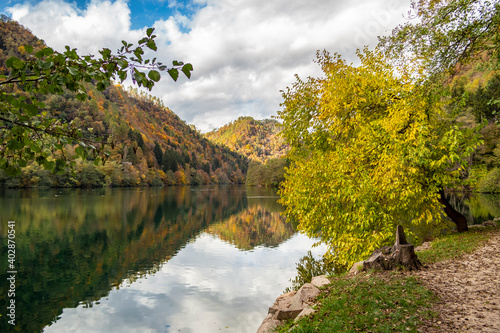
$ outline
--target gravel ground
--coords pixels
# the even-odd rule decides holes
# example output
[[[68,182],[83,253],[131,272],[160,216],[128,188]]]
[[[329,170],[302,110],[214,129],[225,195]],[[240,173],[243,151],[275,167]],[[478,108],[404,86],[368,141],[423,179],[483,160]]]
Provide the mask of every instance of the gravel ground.
[[[424,284],[438,296],[439,300],[434,310],[439,313],[438,317],[428,322],[422,327],[421,332],[500,332],[500,232],[497,232],[486,244],[473,253],[460,258],[434,264],[413,274],[420,277]]]

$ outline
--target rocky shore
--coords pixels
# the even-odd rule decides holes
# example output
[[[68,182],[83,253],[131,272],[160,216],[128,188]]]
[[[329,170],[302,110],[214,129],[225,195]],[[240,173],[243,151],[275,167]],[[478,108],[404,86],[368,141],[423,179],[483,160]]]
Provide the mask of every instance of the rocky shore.
[[[427,266],[423,269],[404,273],[419,277],[426,287],[437,295],[439,300],[435,307],[438,316],[431,321],[423,323],[422,331],[434,333],[455,332],[500,332],[500,273],[500,231],[497,231],[486,244],[471,254]],[[286,320],[292,319],[296,320],[314,313],[314,301],[321,292],[321,288],[330,284],[330,280],[325,275],[314,277],[310,283],[306,283],[297,291],[293,291],[279,296],[269,309],[268,314],[256,333],[263,333],[272,332]],[[362,271],[362,262],[351,270],[350,275],[355,275]],[[430,248],[432,243],[425,243],[414,249],[419,252]],[[500,218],[493,221],[488,221],[477,227],[496,226]]]
[[[330,280],[324,275],[312,278],[311,283],[306,283],[297,291],[292,291],[278,297],[274,303],[269,309],[268,314],[257,331],[257,333],[268,333],[273,332],[276,327],[280,326],[282,322],[289,319],[293,319],[297,320],[301,317],[311,315],[315,310],[311,307],[315,304],[312,301],[321,293],[320,288],[330,284]]]

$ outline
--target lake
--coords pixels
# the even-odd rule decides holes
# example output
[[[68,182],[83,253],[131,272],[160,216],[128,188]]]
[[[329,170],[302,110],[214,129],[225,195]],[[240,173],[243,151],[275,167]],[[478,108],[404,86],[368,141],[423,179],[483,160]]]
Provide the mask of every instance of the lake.
[[[0,267],[1,305],[0,332],[18,331],[29,332],[255,332],[273,302],[291,283],[296,274],[295,264],[311,249],[314,241],[294,231],[280,214],[282,210],[275,191],[241,186],[208,186],[204,187],[135,188],[123,189],[56,189],[0,190]],[[500,215],[500,197],[491,195],[454,195],[449,200],[467,216],[470,223],[479,223]],[[14,269],[8,267],[8,229],[15,230],[15,254]],[[9,325],[5,310],[12,298],[15,302],[15,326]],[[15,270],[15,296],[8,296],[10,270]],[[312,248],[315,256],[322,254],[326,248]],[[15,221],[11,228],[8,221]]]
[[[310,250],[314,241],[294,231],[280,214],[282,210],[275,191],[241,186],[138,188],[122,189],[56,189],[0,190],[1,294],[0,331],[44,332],[255,332],[276,297],[292,284],[288,281],[296,275],[295,263]],[[13,269],[8,268],[8,221],[15,221],[15,259]],[[15,302],[15,327],[8,324],[5,309],[13,298]],[[10,270],[15,271],[15,296],[8,295]],[[313,247],[313,254],[319,257],[326,249]]]

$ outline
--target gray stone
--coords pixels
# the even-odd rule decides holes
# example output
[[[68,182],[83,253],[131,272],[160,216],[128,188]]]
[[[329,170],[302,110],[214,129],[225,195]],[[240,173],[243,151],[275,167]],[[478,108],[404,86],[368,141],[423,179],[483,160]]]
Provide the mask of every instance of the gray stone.
[[[275,328],[279,326],[280,322],[279,320],[274,319],[272,314],[268,314],[264,320],[263,321],[260,327],[258,328],[257,333],[267,333],[274,332]]]
[[[293,297],[296,293],[296,291],[292,291],[290,292],[282,295],[277,298],[274,303],[269,309],[268,313],[273,315],[277,313],[280,309],[285,309],[290,307],[292,300]]]
[[[274,316],[274,318],[281,321],[284,320],[292,319],[296,318],[296,316],[302,312],[303,308],[301,307],[295,307],[289,306],[291,307],[284,308],[280,308]]]
[[[430,242],[425,242],[423,243],[419,246],[415,248],[415,252],[420,251],[422,251],[430,249],[432,245],[431,244]]]
[[[297,309],[303,309],[305,304],[311,300],[315,298],[320,294],[320,290],[317,287],[310,283],[306,283],[301,287],[293,297],[292,300],[292,304],[291,302],[290,308]]]
[[[329,279],[325,276],[327,275],[320,275],[322,276],[317,276],[312,278],[311,283],[312,284],[319,288],[329,285],[331,283]]]
[[[355,275],[362,271],[363,271],[364,265],[363,267],[364,261],[361,261],[354,264],[349,271],[350,274]]]
[[[497,226],[497,222],[491,220],[487,221],[486,221],[481,224],[486,227],[490,226],[495,227]]]
[[[294,319],[303,309],[302,307],[294,305],[292,303],[297,293],[295,290],[290,292],[282,295],[278,297],[274,303],[269,309],[268,313],[272,315],[275,320],[281,320]]]
[[[304,308],[297,316],[294,320],[295,322],[299,320],[300,318],[308,316],[316,312],[317,311],[311,308],[307,307],[308,308]]]

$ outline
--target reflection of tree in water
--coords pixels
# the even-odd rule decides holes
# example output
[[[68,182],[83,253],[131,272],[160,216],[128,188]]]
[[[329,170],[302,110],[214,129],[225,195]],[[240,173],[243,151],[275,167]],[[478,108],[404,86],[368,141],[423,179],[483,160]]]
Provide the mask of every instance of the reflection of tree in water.
[[[500,196],[496,194],[474,193],[450,193],[448,196],[450,202],[452,206],[466,216],[469,224],[479,224],[487,220],[493,219],[495,217],[500,217]]]
[[[239,248],[243,250],[250,250],[259,245],[270,247],[277,246],[292,236],[294,232],[291,226],[279,212],[272,212],[260,206],[253,206],[240,213],[231,216],[222,222],[209,226],[206,231],[216,235],[223,240],[227,241]]]
[[[156,271],[164,261],[174,255],[194,236],[210,225],[244,209],[247,203],[242,191],[230,191],[224,188],[214,191],[193,191],[188,188],[168,188],[164,189],[142,189],[112,190],[102,192],[82,191],[31,191],[27,197],[23,191],[12,191],[0,201],[0,213],[3,221],[16,220],[16,260],[18,274],[16,284],[16,329],[25,332],[37,332],[56,320],[64,308],[75,307],[82,303],[89,306],[109,293],[113,286],[118,286],[126,279],[133,281],[138,277]],[[0,305],[6,305],[7,276],[4,269],[0,274]],[[7,262],[7,239],[0,237],[0,261]],[[0,331],[8,332],[7,321],[1,320]],[[7,235],[4,224],[0,228],[0,236]]]

